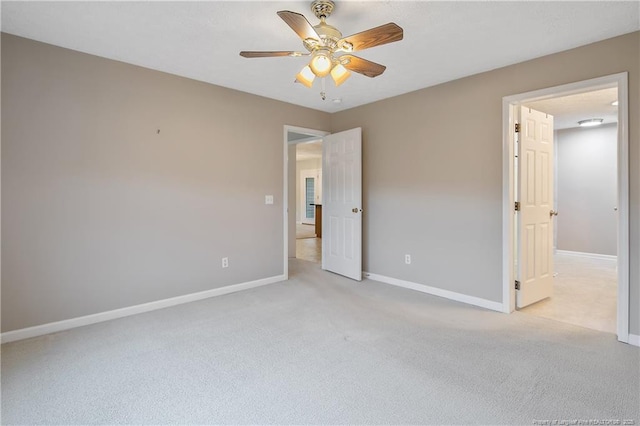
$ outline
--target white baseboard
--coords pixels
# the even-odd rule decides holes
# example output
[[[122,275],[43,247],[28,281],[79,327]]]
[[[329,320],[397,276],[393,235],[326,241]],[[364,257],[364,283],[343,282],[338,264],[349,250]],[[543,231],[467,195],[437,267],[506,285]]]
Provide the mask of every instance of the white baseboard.
[[[0,334],[0,342],[5,343],[43,335],[115,319],[138,314],[204,299],[241,291],[286,280],[285,274],[213,289],[142,304],[60,321],[40,325],[6,332]]]
[[[640,347],[640,335],[629,334],[628,342],[627,343],[634,346]]]
[[[556,250],[556,253],[559,254],[575,256],[593,258],[600,259],[617,260],[617,256],[613,255],[608,255],[593,253],[578,252],[574,251],[560,250]]]
[[[425,293],[468,304],[500,312],[504,312],[503,304],[498,302],[491,301],[484,299],[462,294],[425,285],[367,272],[363,272],[364,276],[369,279]]]

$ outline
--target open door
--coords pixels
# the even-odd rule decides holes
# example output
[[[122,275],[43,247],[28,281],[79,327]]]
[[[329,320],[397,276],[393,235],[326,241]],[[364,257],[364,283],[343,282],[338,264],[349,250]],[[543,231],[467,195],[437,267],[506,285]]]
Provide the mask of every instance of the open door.
[[[337,273],[358,281],[362,280],[362,156],[361,127],[350,130],[325,136],[323,140],[323,203],[322,226],[323,230],[322,249],[322,269]]]
[[[554,216],[558,214],[553,208],[553,160],[554,150],[553,117],[541,112],[522,106],[520,108],[518,154],[518,190],[519,210],[517,214],[518,234],[517,278],[520,287],[516,292],[517,307],[521,308],[553,295],[553,240]]]

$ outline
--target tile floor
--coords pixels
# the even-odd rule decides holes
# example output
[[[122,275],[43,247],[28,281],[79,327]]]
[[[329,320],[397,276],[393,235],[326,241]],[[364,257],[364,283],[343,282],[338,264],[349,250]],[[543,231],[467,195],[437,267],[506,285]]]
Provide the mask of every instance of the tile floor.
[[[297,258],[317,263],[321,262],[322,256],[321,258],[322,240],[319,238],[307,238],[303,239],[296,239],[296,258]]]
[[[314,238],[316,237],[315,230],[315,225],[307,224],[296,224],[296,237],[297,239],[308,238]]]
[[[305,260],[317,263],[321,262],[322,239],[315,237],[314,225],[296,224],[296,258]]]

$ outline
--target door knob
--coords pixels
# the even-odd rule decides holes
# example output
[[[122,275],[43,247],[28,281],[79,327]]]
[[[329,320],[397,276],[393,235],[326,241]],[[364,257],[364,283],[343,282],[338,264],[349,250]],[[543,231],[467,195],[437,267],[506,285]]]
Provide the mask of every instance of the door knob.
[[[550,210],[550,217],[556,216],[558,215],[558,211],[552,210]]]
[[[352,211],[353,213],[357,213],[358,212],[358,208],[353,208]]]

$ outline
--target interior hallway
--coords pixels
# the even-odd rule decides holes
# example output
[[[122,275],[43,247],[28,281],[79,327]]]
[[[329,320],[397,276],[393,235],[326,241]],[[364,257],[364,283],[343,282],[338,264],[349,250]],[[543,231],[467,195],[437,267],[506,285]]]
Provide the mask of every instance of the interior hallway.
[[[554,256],[556,274],[553,285],[554,290],[553,296],[520,310],[522,312],[600,331],[616,333],[617,282],[616,259],[598,258],[559,253]]]

